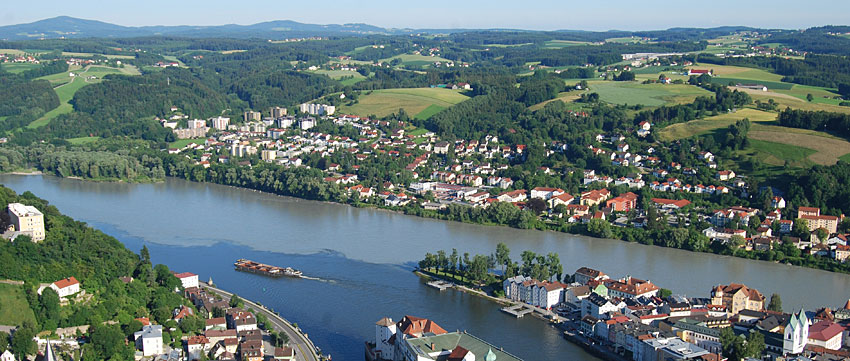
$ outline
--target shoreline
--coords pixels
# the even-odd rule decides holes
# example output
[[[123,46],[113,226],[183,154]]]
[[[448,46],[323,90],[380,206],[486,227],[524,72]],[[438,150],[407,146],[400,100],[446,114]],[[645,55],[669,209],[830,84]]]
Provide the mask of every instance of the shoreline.
[[[537,231],[559,235],[565,235],[584,238],[588,240],[609,240],[618,243],[624,243],[650,247],[656,247],[686,254],[698,254],[724,258],[732,258],[744,260],[750,262],[761,262],[774,265],[795,267],[840,275],[850,275],[850,273],[827,269],[759,259],[711,252],[694,251],[683,248],[664,247],[656,244],[646,244],[614,238],[600,238],[578,233],[565,232],[553,229],[540,229],[534,228],[524,229],[502,224],[466,222],[406,213],[402,210],[389,209],[372,204],[361,207],[342,202],[317,200],[273,193],[251,188],[208,182],[200,182],[172,176],[167,176],[161,181],[142,182],[128,181],[104,181],[75,177],[62,177],[37,171],[29,173],[23,172],[0,172],[2,174],[25,176],[50,176],[62,179],[71,179],[96,183],[137,184],[164,184],[170,179],[199,184],[210,185],[258,193],[278,197],[287,198],[294,201],[316,202],[321,204],[345,206],[351,208],[375,211],[383,211],[389,214],[395,214],[439,222],[449,222],[463,225],[489,227],[501,227],[519,231]],[[402,266],[405,264],[396,264]]]
[[[566,333],[557,326],[565,322],[565,321],[558,322],[548,319],[536,311],[528,313],[532,316],[545,324],[542,326],[549,326],[555,328],[565,340],[579,347],[589,354],[601,360],[608,361],[622,361],[624,360],[599,349],[582,341],[577,337]],[[508,306],[522,304],[521,302],[515,302],[508,299],[491,296],[483,291],[456,284],[451,280],[440,277],[436,275],[430,275],[417,268],[413,273],[422,279],[429,280],[441,280],[447,282],[451,282],[453,285],[451,289],[482,298],[484,298],[501,306]]]

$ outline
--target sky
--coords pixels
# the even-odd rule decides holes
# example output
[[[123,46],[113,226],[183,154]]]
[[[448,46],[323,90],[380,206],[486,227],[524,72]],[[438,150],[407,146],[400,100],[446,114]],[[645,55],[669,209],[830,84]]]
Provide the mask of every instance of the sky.
[[[127,26],[160,25],[193,25],[250,24],[273,20],[289,20],[317,24],[363,23],[390,28],[506,28],[536,30],[650,30],[674,27],[711,27],[729,25],[740,25],[767,28],[799,29],[823,25],[850,25],[850,0],[716,0],[708,2],[678,2],[654,0],[557,0],[520,1],[516,0],[428,0],[424,1],[390,0],[335,1],[325,0],[134,0],[94,0],[78,1],[42,0],[38,1],[15,1],[13,5],[0,8],[0,26],[24,23],[62,15],[102,21]]]

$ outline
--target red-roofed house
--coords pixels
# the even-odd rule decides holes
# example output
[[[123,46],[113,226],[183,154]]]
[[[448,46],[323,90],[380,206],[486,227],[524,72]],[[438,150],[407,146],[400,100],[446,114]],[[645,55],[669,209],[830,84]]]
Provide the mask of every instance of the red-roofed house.
[[[573,196],[567,193],[564,193],[559,195],[551,197],[548,202],[549,202],[550,207],[553,208],[561,204],[568,205],[574,200]]]
[[[187,348],[188,360],[200,360],[205,353],[208,352],[213,344],[211,343],[209,339],[203,336],[190,336],[187,341]]]
[[[564,189],[557,188],[537,187],[532,189],[530,193],[530,198],[539,198],[544,200],[548,200],[551,198],[565,193]]]
[[[80,291],[80,284],[74,276],[57,281],[48,286],[52,289],[58,294],[60,298],[64,298],[77,293]]]
[[[581,193],[580,204],[590,206],[598,205],[606,200],[610,197],[610,192],[606,189],[602,189],[598,190],[593,190]]]
[[[695,75],[695,76],[699,76],[705,74],[710,75],[711,77],[712,74],[710,70],[696,69],[689,69],[688,72],[688,76]]]
[[[691,204],[691,202],[687,200],[678,200],[659,198],[652,198],[653,203],[662,209],[677,210],[682,208]]]
[[[497,199],[502,202],[509,202],[514,203],[523,201],[527,199],[526,192],[525,190],[516,190],[514,191],[504,192],[498,195]]]
[[[416,338],[421,337],[425,334],[430,334],[439,335],[447,333],[447,331],[431,320],[408,315],[398,322],[398,330],[409,337],[414,337]]]
[[[832,350],[837,350],[841,348],[844,329],[845,328],[835,323],[825,320],[823,320],[809,327],[808,342],[811,345],[820,346]]]

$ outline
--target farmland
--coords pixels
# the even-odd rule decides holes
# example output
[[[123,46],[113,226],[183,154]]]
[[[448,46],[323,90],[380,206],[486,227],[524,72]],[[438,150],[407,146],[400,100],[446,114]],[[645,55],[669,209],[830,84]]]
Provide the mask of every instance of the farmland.
[[[544,42],[543,47],[546,48],[554,49],[574,46],[583,45],[593,45],[593,43],[587,42],[576,41],[560,40],[551,40]]]
[[[683,84],[642,84],[635,82],[590,82],[589,87],[590,90],[599,94],[601,100],[613,104],[626,104],[633,105],[640,104],[648,106],[659,106],[671,103],[685,103],[693,101],[696,97],[706,95],[711,95],[711,93],[701,88]]]
[[[776,114],[752,109],[743,109],[733,113],[728,113],[682,123],[674,124],[660,130],[657,135],[657,138],[663,140],[674,140],[688,138],[697,135],[705,134],[713,130],[727,127],[733,124],[738,120],[746,118],[753,122],[768,122],[776,119]]]
[[[775,126],[759,126],[752,129],[747,136],[751,139],[773,142],[800,148],[808,148],[816,153],[807,155],[807,159],[814,163],[822,165],[831,165],[836,163],[840,157],[850,154],[850,142],[833,137],[825,133],[820,132],[797,129]]]
[[[367,78],[359,73],[355,71],[339,70],[327,70],[321,69],[319,70],[313,71],[313,73],[327,76],[335,80],[339,80],[344,85],[352,85]]]
[[[468,99],[468,97],[454,90],[439,88],[400,88],[392,89],[375,90],[370,93],[363,93],[360,97],[358,103],[350,106],[343,106],[339,109],[339,113],[347,113],[365,116],[374,115],[381,117],[398,112],[399,109],[404,109],[410,116],[433,115],[438,111]],[[442,107],[439,110],[431,106]]]
[[[435,56],[430,56],[411,54],[404,54],[381,60],[383,62],[391,62],[396,59],[398,59],[401,61],[401,65],[407,67],[420,67],[432,65],[436,62],[450,62],[450,60],[441,57]]]
[[[764,140],[758,140],[751,137],[749,140],[750,145],[748,149],[743,152],[755,158],[762,163],[778,166],[784,166],[787,160],[789,166],[796,167],[809,167],[815,164],[807,158],[818,152],[812,149]]]
[[[22,72],[40,67],[42,65],[31,63],[4,63],[0,65],[0,69],[8,72],[17,74]]]

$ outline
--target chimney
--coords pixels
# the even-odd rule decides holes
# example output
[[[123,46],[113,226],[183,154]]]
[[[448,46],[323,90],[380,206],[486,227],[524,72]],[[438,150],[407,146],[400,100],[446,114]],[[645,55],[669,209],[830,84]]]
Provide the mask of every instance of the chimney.
[[[431,350],[434,351],[435,349],[435,343],[432,342],[430,346]]]

